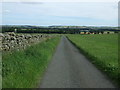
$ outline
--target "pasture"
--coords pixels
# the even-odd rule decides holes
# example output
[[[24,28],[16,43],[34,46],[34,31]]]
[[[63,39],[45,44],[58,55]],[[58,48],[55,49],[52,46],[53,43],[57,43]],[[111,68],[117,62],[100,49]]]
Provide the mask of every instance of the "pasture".
[[[112,81],[118,84],[120,84],[119,78],[120,78],[119,68],[118,61],[118,34],[105,34],[101,35],[103,34],[97,35],[97,34],[95,35],[67,35],[69,39],[75,46],[79,48],[80,52],[81,52],[87,56],[87,58],[90,58],[92,63],[94,64],[111,78]]]

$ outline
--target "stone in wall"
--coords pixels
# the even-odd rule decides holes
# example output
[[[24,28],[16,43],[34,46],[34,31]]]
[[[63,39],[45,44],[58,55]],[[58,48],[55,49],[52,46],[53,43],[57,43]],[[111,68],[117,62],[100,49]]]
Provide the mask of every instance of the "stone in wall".
[[[15,34],[14,32],[11,32],[7,33],[3,33],[5,34],[0,33],[0,41],[1,45],[0,46],[0,50],[5,51],[10,51],[24,49],[27,47],[25,46],[30,46],[31,45],[39,42],[45,39],[46,38],[51,38],[52,36],[52,35],[38,34]]]

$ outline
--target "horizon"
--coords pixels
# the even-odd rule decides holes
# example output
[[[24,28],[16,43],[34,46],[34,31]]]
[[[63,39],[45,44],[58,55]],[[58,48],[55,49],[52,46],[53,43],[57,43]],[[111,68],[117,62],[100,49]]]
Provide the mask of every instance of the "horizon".
[[[26,25],[28,24],[21,25],[23,24],[19,25],[21,24],[17,25],[12,24],[14,25],[2,25],[4,24],[0,25],[1,26],[33,26],[40,27],[38,26],[43,27],[56,26],[74,26],[78,27],[76,26],[83,27],[119,27],[117,26],[104,26],[100,25],[102,26],[89,25],[28,25],[30,24]]]

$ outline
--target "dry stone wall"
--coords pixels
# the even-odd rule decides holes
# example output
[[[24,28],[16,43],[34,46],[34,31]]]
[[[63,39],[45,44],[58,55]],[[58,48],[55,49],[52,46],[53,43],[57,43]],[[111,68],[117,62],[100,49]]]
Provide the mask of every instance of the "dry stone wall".
[[[20,49],[24,49],[27,47],[25,46],[30,46],[31,45],[42,41],[48,39],[46,38],[50,38],[54,36],[53,35],[41,34],[16,34],[13,32],[9,32],[11,33],[3,33],[5,34],[0,33],[0,50],[5,51],[9,51],[18,50],[19,51]]]

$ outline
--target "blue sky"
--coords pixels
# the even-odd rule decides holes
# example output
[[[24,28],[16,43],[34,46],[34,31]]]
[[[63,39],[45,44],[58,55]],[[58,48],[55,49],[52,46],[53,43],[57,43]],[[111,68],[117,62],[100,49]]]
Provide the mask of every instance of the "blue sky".
[[[2,13],[3,15],[3,24],[6,25],[44,25],[46,26],[51,25],[69,25],[86,26],[107,26],[117,26],[118,24],[118,3],[112,2],[74,2],[37,2],[20,2],[12,3],[14,2],[9,3],[5,2],[7,3],[3,3]]]

